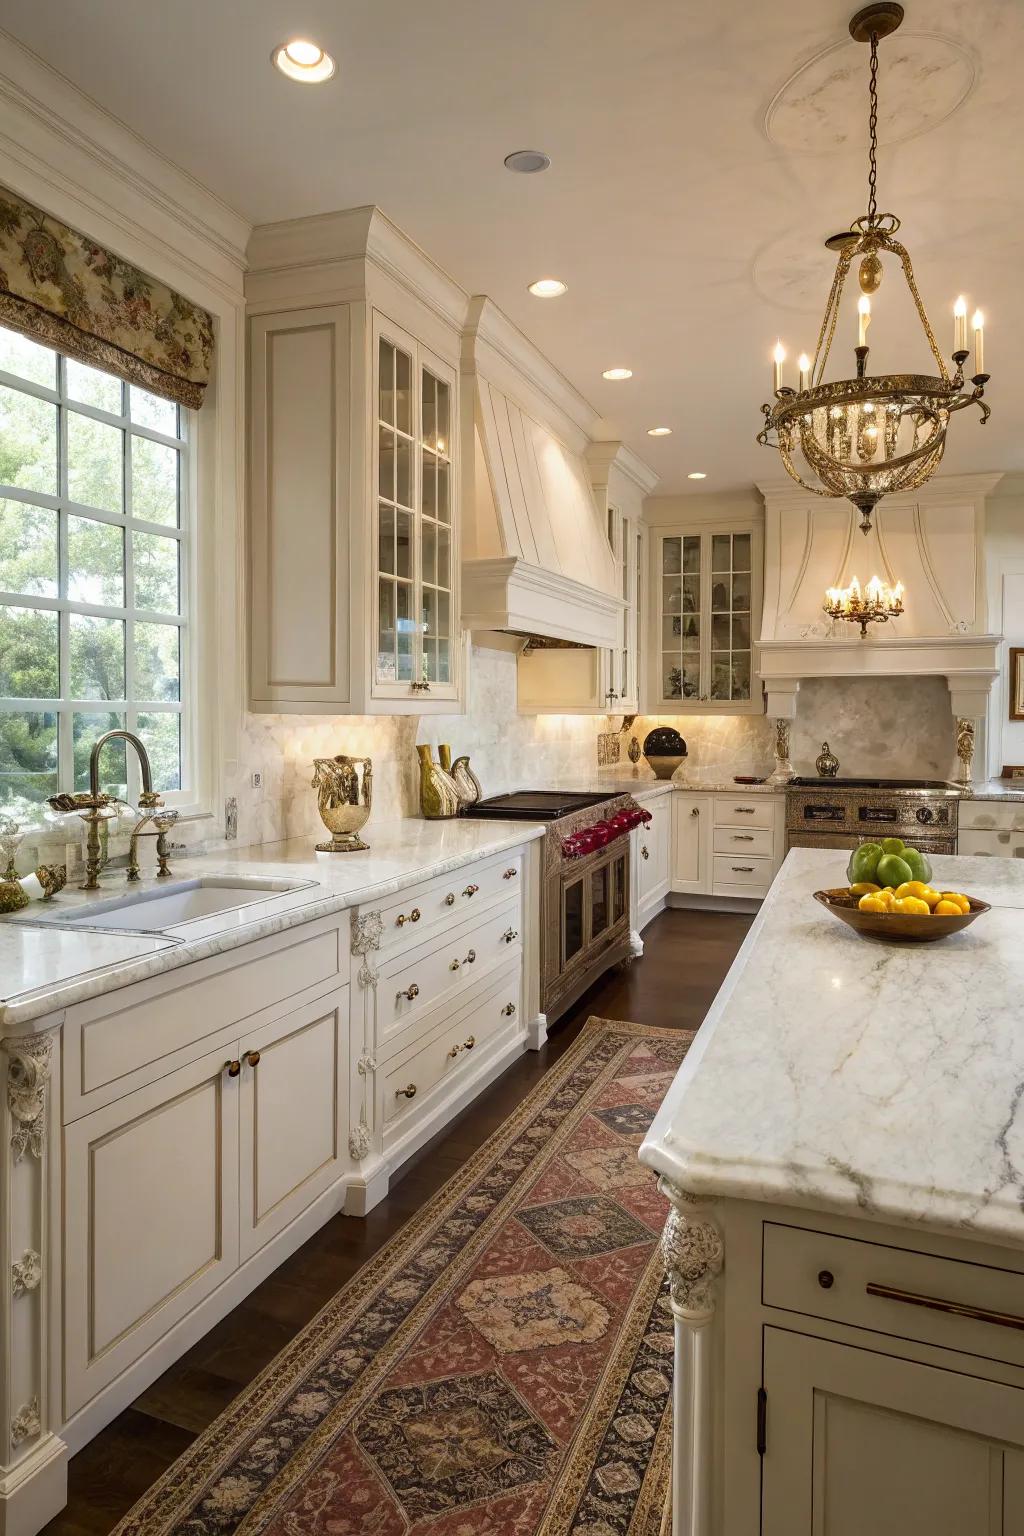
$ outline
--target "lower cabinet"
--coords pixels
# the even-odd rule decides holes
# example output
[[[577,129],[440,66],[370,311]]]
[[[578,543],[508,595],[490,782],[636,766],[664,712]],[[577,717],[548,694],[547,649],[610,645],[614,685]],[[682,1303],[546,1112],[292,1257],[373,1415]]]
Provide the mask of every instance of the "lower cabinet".
[[[65,1418],[72,1415],[148,1350],[341,1175],[346,1105],[341,1076],[347,1057],[348,990],[346,986],[71,1123],[64,1130],[66,1234],[65,1263]]]
[[[709,893],[711,888],[712,797],[676,792],[673,797],[671,890],[681,893]]]
[[[637,925],[639,932],[664,905],[664,899],[669,888],[672,847],[672,811],[673,795],[671,793],[641,802],[652,818],[650,824],[642,824],[637,828],[636,846],[638,905]]]
[[[785,801],[782,795],[761,793],[747,796],[728,792],[699,794],[676,790],[673,797],[672,861],[670,891],[684,895],[724,898],[727,906],[731,899],[763,899],[782,863],[785,844]]]
[[[883,1353],[768,1327],[764,1332],[764,1384],[769,1398],[762,1489],[762,1536],[923,1536],[1018,1536],[1024,1529],[1024,1390],[957,1370],[939,1368]]]

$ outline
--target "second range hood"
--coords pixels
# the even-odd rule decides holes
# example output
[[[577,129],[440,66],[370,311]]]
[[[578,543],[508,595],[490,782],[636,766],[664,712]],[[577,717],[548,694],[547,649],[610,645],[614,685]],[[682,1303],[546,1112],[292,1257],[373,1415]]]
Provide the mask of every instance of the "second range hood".
[[[490,300],[479,296],[471,301],[463,347],[463,410],[464,482],[462,620],[470,630],[495,630],[594,647],[612,647],[618,644],[624,602],[616,590],[617,574],[607,537],[598,515],[585,458],[595,413]]]

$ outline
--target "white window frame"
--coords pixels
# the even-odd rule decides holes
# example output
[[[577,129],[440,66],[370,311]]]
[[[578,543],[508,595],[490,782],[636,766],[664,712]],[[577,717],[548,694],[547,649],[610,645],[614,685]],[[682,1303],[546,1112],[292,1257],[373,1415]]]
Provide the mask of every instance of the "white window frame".
[[[178,436],[167,435],[130,419],[130,384],[120,379],[122,410],[116,414],[71,398],[67,389],[67,356],[55,349],[58,387],[53,389],[0,369],[0,385],[56,405],[58,412],[58,495],[0,485],[0,498],[54,510],[58,518],[58,587],[68,587],[68,514],[119,527],[124,531],[124,607],[95,605],[59,596],[55,598],[0,591],[0,606],[59,613],[59,697],[48,699],[0,698],[0,713],[51,713],[58,716],[58,789],[74,791],[73,715],[79,713],[124,715],[126,729],[136,732],[139,713],[173,713],[179,716],[180,789],[160,791],[169,807],[192,810],[198,799],[196,739],[197,673],[195,653],[196,572],[193,513],[197,498],[194,412],[178,406]],[[67,493],[68,477],[68,410],[123,430],[123,510],[119,514],[73,501]],[[125,698],[121,700],[71,698],[69,688],[71,614],[114,619],[125,623]],[[137,519],[132,515],[131,439],[133,435],[175,448],[180,453],[178,526]],[[132,639],[135,622],[159,622],[179,627],[179,700],[145,701],[134,696],[135,655]],[[179,611],[175,615],[135,608],[132,532],[148,533],[175,540],[179,547]],[[142,787],[137,757],[126,749],[127,799],[134,805]]]

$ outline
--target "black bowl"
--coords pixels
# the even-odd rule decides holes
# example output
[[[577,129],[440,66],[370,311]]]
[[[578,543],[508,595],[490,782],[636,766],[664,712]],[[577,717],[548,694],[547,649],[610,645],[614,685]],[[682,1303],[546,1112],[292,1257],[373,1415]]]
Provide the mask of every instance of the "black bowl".
[[[645,756],[668,757],[668,756],[683,757],[687,756],[686,742],[674,727],[658,727],[649,732],[644,741],[643,748]]]

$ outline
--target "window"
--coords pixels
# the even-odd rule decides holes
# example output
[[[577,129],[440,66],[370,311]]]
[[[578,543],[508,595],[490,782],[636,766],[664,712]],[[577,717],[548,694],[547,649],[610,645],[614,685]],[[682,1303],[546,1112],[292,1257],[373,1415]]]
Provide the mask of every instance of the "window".
[[[96,738],[109,728],[126,727],[140,735],[151,757],[155,788],[165,794],[187,787],[187,410],[0,327],[0,808],[27,809],[59,791],[87,789],[90,751]],[[134,802],[140,787],[135,760],[119,742],[108,747],[100,764],[103,789]]]

